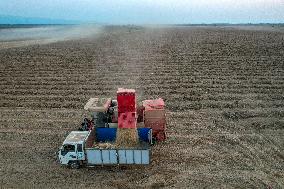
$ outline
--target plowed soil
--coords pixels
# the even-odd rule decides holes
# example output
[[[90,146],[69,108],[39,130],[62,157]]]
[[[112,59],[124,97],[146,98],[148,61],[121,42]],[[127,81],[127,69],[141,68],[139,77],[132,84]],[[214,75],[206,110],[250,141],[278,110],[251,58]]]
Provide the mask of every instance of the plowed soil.
[[[0,186],[6,188],[125,188],[225,188],[284,188],[284,34],[282,29],[254,29],[222,27],[176,27],[160,28],[128,27],[109,27],[102,29],[101,33],[83,39],[63,41],[46,44],[20,45],[13,45],[0,49]],[[164,142],[153,146],[151,164],[144,167],[98,167],[73,170],[60,166],[56,159],[55,153],[64,140],[66,133],[79,127],[82,119],[87,113],[82,110],[89,97],[114,97],[117,87],[133,88],[137,90],[140,99],[150,99],[161,97],[165,99],[167,110],[167,133],[168,139]]]

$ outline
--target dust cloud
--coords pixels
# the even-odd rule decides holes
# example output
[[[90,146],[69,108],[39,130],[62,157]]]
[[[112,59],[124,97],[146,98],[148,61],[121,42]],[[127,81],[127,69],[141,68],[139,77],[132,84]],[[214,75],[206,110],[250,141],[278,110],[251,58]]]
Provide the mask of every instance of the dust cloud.
[[[96,37],[102,30],[102,26],[96,25],[49,25],[47,26],[28,27],[26,28],[22,27],[16,28],[0,28],[0,49],[19,47],[38,44],[45,44],[57,42],[62,41],[79,39]]]

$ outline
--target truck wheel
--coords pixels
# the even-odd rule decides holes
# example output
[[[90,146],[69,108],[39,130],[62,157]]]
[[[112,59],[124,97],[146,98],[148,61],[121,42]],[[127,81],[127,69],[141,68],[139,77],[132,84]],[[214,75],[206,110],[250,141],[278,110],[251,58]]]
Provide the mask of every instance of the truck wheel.
[[[78,161],[73,161],[69,163],[71,169],[79,169],[80,167],[80,165]]]

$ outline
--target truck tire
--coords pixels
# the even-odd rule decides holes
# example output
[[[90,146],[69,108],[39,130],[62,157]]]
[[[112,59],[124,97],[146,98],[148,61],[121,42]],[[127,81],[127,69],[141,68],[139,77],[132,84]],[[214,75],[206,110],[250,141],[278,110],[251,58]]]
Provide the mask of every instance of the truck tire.
[[[80,167],[80,165],[78,161],[73,161],[69,163],[71,169],[79,169]]]

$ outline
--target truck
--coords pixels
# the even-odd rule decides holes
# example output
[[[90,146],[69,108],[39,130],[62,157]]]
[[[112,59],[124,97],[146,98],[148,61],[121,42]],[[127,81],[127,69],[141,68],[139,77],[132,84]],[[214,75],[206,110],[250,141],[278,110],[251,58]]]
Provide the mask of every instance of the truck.
[[[146,165],[150,163],[150,157],[151,153],[150,146],[152,142],[152,134],[151,129],[145,128],[138,129],[139,138],[140,142],[139,146],[133,148],[125,147],[119,148],[112,144],[115,138],[116,129],[113,128],[109,129],[99,129],[101,128],[88,131],[73,131],[67,136],[62,145],[58,154],[60,163],[62,165],[67,165],[73,169],[77,169],[84,165],[86,166],[105,165],[133,165],[137,164],[142,165]],[[97,143],[98,144],[106,144],[109,146],[92,145]]]
[[[117,92],[117,99],[105,98],[90,98],[84,107],[86,111],[91,112],[92,119],[85,118],[78,131],[72,131],[65,139],[58,153],[58,158],[61,165],[65,165],[77,169],[83,166],[108,165],[146,165],[150,164],[151,154],[151,146],[156,142],[164,141],[166,139],[165,130],[165,126],[166,122],[165,117],[164,103],[163,99],[147,100],[143,101],[141,106],[137,106],[135,90],[131,89],[123,89],[119,88]],[[120,129],[133,129],[137,130],[138,143],[134,146],[120,146],[116,145],[117,131]]]

